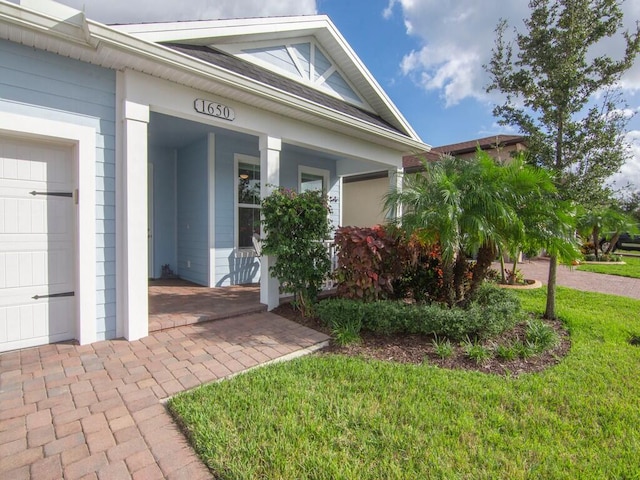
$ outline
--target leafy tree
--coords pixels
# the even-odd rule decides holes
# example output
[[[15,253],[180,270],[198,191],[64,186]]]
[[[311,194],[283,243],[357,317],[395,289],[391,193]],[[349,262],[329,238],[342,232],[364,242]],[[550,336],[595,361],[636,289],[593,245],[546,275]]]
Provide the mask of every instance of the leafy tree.
[[[555,189],[547,173],[542,170],[524,163],[522,158],[515,158],[505,165],[499,164],[485,152],[479,150],[474,159],[458,159],[446,156],[437,162],[424,162],[424,173],[407,176],[402,190],[389,193],[386,198],[386,208],[395,208],[401,203],[404,213],[400,222],[403,229],[427,242],[440,244],[445,295],[446,300],[449,305],[465,302],[471,297],[484,279],[491,263],[495,258],[499,245],[517,244],[527,237],[527,228],[540,228],[538,236],[546,239],[545,232],[556,231],[544,226],[531,214],[529,227],[524,221],[526,211],[533,211],[535,205],[542,205],[542,200]],[[473,268],[468,293],[465,288],[468,265],[467,258],[468,254],[477,254],[477,260]],[[547,208],[544,222],[548,223],[551,216]]]
[[[487,90],[506,93],[505,103],[495,107],[494,114],[505,124],[517,126],[528,138],[528,146],[532,161],[553,171],[561,197],[586,205],[600,204],[611,195],[603,182],[624,163],[628,154],[622,133],[627,122],[620,109],[621,99],[616,87],[623,73],[631,67],[640,49],[640,27],[633,33],[623,32],[626,48],[619,60],[606,55],[594,55],[594,47],[604,39],[617,35],[622,26],[622,14],[618,0],[529,0],[531,16],[525,20],[525,33],[517,32],[513,43],[505,38],[507,23],[502,19],[496,30],[497,37],[491,60],[486,68],[492,79]],[[555,294],[558,257],[551,253],[545,317],[555,318]]]
[[[306,191],[299,194],[289,189],[279,188],[262,201],[263,229],[266,236],[262,246],[262,252],[276,257],[276,263],[271,268],[272,274],[280,280],[282,291],[294,294],[295,298],[294,304],[306,317],[312,313],[313,305],[330,270],[330,261],[327,249],[322,241],[328,238],[330,230],[328,198],[322,191]]]
[[[618,202],[622,211],[634,218],[636,222],[640,223],[640,190],[638,190],[629,193],[622,198],[618,200]]]
[[[629,216],[612,207],[602,207],[583,211],[578,217],[577,225],[579,233],[584,236],[590,238],[594,246],[594,252],[596,260],[598,260],[600,248],[602,248],[602,253],[610,253],[616,244],[621,233],[628,230],[633,230],[633,219]],[[613,232],[609,241],[600,245],[601,235]]]
[[[559,200],[551,175],[545,170],[539,171],[540,177],[535,185],[537,190],[531,190],[531,186],[518,181],[518,170],[522,170],[523,157],[518,157],[511,166],[516,172],[514,188],[519,192],[526,191],[526,194],[515,197],[513,202],[520,224],[510,235],[505,235],[504,243],[501,247],[501,251],[506,250],[513,260],[511,281],[515,280],[519,252],[523,252],[529,255],[536,255],[543,249],[558,256],[563,262],[570,262],[580,257],[575,240],[575,209],[570,202]],[[501,263],[503,271],[505,266]],[[502,272],[503,282],[505,276]]]

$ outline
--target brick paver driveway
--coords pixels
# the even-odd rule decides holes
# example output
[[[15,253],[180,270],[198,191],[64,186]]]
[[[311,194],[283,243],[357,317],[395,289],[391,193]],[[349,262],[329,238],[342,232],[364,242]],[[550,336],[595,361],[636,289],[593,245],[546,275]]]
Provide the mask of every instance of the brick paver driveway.
[[[122,340],[105,341],[86,346],[58,344],[0,354],[0,478],[14,480],[25,478],[38,479],[182,479],[195,480],[212,477],[172,421],[161,400],[181,391],[237,373],[269,361],[305,352],[328,340],[325,335],[270,313],[258,313],[239,317],[156,332],[139,341],[129,342]]]
[[[640,299],[640,279],[588,272],[581,271],[559,264],[557,272],[557,284],[584,291],[590,291],[623,296]],[[547,284],[549,265],[548,258],[522,262],[519,266],[526,278],[541,280],[543,284]]]

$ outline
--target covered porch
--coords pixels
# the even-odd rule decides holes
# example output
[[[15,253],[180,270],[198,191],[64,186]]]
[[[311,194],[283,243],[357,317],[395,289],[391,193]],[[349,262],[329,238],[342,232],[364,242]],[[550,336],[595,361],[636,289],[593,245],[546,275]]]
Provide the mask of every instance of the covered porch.
[[[331,223],[335,228],[342,224],[342,182],[345,177],[381,170],[389,170],[390,189],[401,185],[401,158],[406,139],[399,143],[394,130],[375,127],[383,136],[357,130],[358,136],[308,124],[295,118],[267,115],[265,111],[233,103],[234,117],[223,121],[193,110],[194,100],[202,97],[201,93],[127,70],[120,78],[128,99],[124,105],[125,150],[118,172],[127,202],[121,202],[116,217],[123,233],[122,248],[116,248],[117,276],[122,287],[118,292],[118,334],[130,338],[141,338],[151,331],[245,313],[245,298],[228,292],[254,290],[250,305],[271,310],[279,304],[278,282],[268,274],[274,259],[268,256],[259,257],[252,241],[253,234],[262,235],[260,221],[260,201],[278,185],[295,191],[322,188],[331,198]],[[156,292],[147,280],[174,276],[193,283],[192,289]],[[189,297],[203,298],[193,305],[197,311],[172,311],[186,304]],[[167,309],[155,309],[163,304]]]
[[[260,303],[260,288],[259,284],[236,285],[216,288],[211,288],[193,283],[182,279],[159,279],[149,281],[149,332],[158,331],[181,326],[216,320],[221,320],[248,314],[266,311],[266,305]]]

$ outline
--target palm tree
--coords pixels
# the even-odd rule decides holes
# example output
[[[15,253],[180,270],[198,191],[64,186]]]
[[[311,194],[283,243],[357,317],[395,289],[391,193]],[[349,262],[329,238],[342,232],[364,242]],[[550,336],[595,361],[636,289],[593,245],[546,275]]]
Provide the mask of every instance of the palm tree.
[[[607,246],[603,243],[602,247],[603,253],[609,253],[615,245],[619,237],[620,233],[630,228],[634,220],[627,215],[611,207],[597,207],[584,211],[579,215],[577,224],[578,232],[585,237],[590,238],[594,245],[594,252],[597,261],[599,258],[600,238],[602,233],[609,232],[614,232]]]
[[[552,208],[554,188],[549,174],[545,171],[526,164],[522,157],[516,157],[505,165],[499,164],[485,152],[478,151],[474,159],[458,159],[446,156],[433,163],[424,162],[424,173],[407,176],[402,191],[392,191],[386,196],[386,208],[396,208],[401,205],[404,213],[401,219],[401,227],[409,233],[416,233],[422,240],[440,243],[442,255],[444,288],[447,293],[447,302],[451,305],[465,301],[465,297],[471,297],[483,280],[498,251],[503,248],[514,250],[529,237],[544,246],[553,242],[547,238],[559,229],[549,227],[558,219]],[[467,254],[475,254],[477,259],[472,271],[472,277],[469,291],[465,295],[464,278],[467,269]]]

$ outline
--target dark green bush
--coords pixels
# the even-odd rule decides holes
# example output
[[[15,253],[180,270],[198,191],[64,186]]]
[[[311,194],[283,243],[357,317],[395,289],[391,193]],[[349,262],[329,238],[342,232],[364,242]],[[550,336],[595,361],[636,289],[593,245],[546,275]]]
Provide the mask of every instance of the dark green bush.
[[[305,315],[309,315],[330,269],[330,260],[326,248],[322,242],[329,236],[330,226],[328,216],[330,212],[329,199],[320,191],[307,191],[299,193],[280,187],[262,200],[263,231],[266,236],[262,245],[263,254],[275,256],[276,264],[269,267],[270,273],[279,280],[281,291],[294,294],[295,298],[293,305]]]
[[[449,308],[440,304],[422,305],[391,301],[381,301],[366,303],[357,300],[343,299],[333,299],[320,302],[317,309],[320,318],[325,324],[332,326],[341,321],[362,322],[362,329],[381,334],[405,333],[410,334],[432,334],[455,341],[459,341],[468,337],[474,339],[484,339],[493,337],[514,326],[521,318],[521,308],[519,300],[512,292],[493,286],[483,286],[479,290],[474,301],[466,308]]]
[[[407,310],[407,306],[401,302],[391,301],[376,301],[378,302],[364,303],[364,314],[363,327],[367,330],[382,334],[388,334],[401,333],[406,331],[405,320]]]
[[[365,303],[344,299],[338,298],[319,302],[315,308],[315,312],[320,320],[327,326],[333,328],[336,322],[361,323],[367,328],[366,323],[363,323],[363,318]]]

